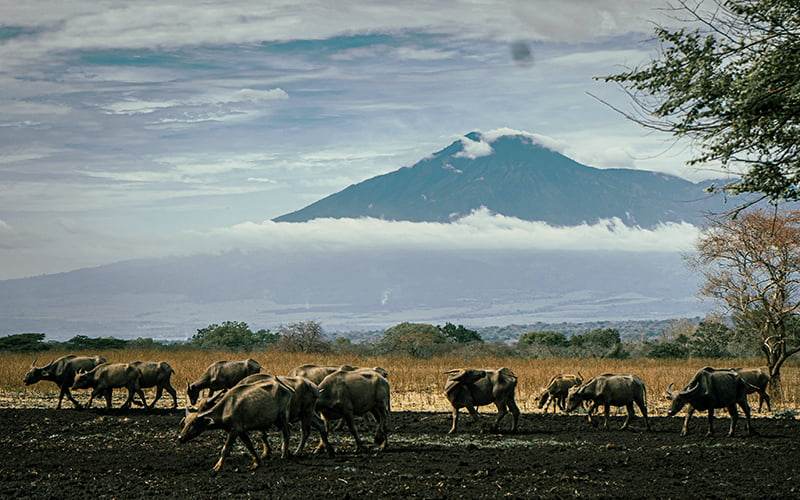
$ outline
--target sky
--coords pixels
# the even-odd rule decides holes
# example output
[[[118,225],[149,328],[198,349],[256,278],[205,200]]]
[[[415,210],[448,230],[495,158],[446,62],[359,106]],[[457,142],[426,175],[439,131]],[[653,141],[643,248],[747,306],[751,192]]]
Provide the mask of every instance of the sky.
[[[652,231],[627,229],[611,221],[594,227],[552,228],[480,211],[457,224],[418,224],[365,220],[275,224],[269,221],[360,181],[413,164],[472,131],[519,130],[540,136],[574,159],[599,168],[620,167],[665,171],[697,182],[719,174],[683,165],[690,148],[632,123],[591,95],[624,107],[631,105],[619,87],[593,79],[650,61],[659,50],[652,36],[653,21],[666,23],[663,0],[472,0],[391,2],[354,0],[218,1],[159,0],[155,1],[0,1],[0,280],[55,273],[130,259],[302,245],[425,245],[444,240],[454,247],[581,248],[591,245],[634,251],[681,250],[690,247],[697,230],[689,225],[671,225]]]

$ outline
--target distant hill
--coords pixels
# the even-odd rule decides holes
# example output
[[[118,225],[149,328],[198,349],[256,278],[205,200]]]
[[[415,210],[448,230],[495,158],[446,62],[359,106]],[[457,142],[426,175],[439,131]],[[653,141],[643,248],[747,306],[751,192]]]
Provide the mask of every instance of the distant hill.
[[[598,169],[581,164],[540,144],[530,135],[523,134],[489,137],[473,131],[444,149],[408,167],[366,180],[320,200],[302,209],[276,218],[276,222],[302,222],[317,218],[350,218],[369,217],[391,220],[446,222],[465,215],[483,206],[494,212],[526,220],[544,221],[554,225],[576,225],[616,217],[631,226],[651,227],[663,222],[699,222],[703,212],[725,210],[724,201],[703,191],[708,183],[695,183],[667,174],[631,169]]]

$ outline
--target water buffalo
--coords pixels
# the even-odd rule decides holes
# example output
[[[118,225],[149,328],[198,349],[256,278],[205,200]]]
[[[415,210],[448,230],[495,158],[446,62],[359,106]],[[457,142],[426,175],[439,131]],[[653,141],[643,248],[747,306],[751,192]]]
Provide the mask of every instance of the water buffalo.
[[[579,373],[578,375],[570,374],[559,374],[552,377],[548,383],[544,391],[539,398],[538,409],[545,407],[545,413],[552,403],[554,403],[554,411],[558,408],[564,411],[566,399],[569,391],[572,387],[577,387],[583,383],[583,376]]]
[[[498,411],[498,416],[491,429],[496,432],[504,416],[510,411],[513,418],[511,432],[517,431],[520,411],[515,402],[515,390],[517,383],[517,377],[508,367],[494,370],[466,369],[457,369],[443,372],[450,375],[445,384],[445,393],[452,406],[452,425],[448,433],[455,433],[457,426],[460,408],[466,407],[475,422],[478,422],[478,414],[475,407],[494,403]]]
[[[766,393],[766,389],[770,381],[770,377],[768,371],[763,368],[754,368],[750,369],[744,368],[735,368],[734,370],[752,387],[748,388],[748,395],[754,392],[758,392],[759,396],[759,404],[758,411],[760,412],[763,404],[765,401],[769,412],[771,411],[770,396]]]
[[[236,385],[240,385],[274,379],[292,389],[293,391],[289,415],[290,423],[301,421],[301,440],[295,452],[296,456],[301,454],[310,433],[310,428],[314,427],[320,434],[322,442],[330,456],[334,456],[334,451],[328,440],[328,433],[322,419],[316,410],[316,403],[319,397],[319,390],[316,384],[305,378],[297,376],[283,376],[275,377],[271,375],[258,373],[244,378]]]
[[[306,378],[315,384],[319,385],[326,376],[338,370],[352,371],[360,368],[347,365],[323,365],[307,364],[296,367],[288,373],[288,376],[298,376]],[[388,378],[388,372],[380,367],[373,367],[373,369],[385,378]]]
[[[260,365],[255,359],[247,359],[238,361],[218,361],[209,366],[203,374],[195,382],[191,383],[187,380],[187,394],[191,404],[195,405],[202,389],[209,389],[209,398],[216,391],[228,389],[234,386],[242,379],[249,375],[257,373],[262,369]]]
[[[388,381],[377,371],[367,368],[352,370],[338,370],[325,377],[319,386],[319,396],[316,407],[326,421],[326,429],[328,421],[340,419],[344,420],[355,440],[358,451],[364,450],[363,445],[353,421],[354,416],[371,413],[377,422],[377,427],[374,442],[379,445],[381,450],[386,449],[388,438],[388,423],[390,415],[390,387]],[[323,447],[325,443],[321,442],[317,447],[317,451]]]
[[[138,361],[129,363],[141,372],[140,387],[143,388],[156,387],[156,395],[149,408],[154,408],[157,402],[161,397],[164,390],[172,396],[173,400],[173,404],[172,409],[177,408],[177,392],[171,384],[171,377],[174,371],[168,363],[164,362],[153,362]]]
[[[122,407],[124,409],[130,408],[134,395],[138,394],[141,399],[143,406],[147,406],[144,394],[140,386],[141,372],[132,365],[123,363],[103,363],[88,371],[80,371],[76,374],[72,389],[93,389],[86,407],[90,408],[94,398],[102,393],[106,397],[107,408],[112,408],[112,394],[113,388],[124,387],[128,389],[128,396]]]
[[[179,443],[185,443],[209,429],[223,429],[229,432],[219,459],[213,468],[214,471],[219,471],[238,437],[254,458],[253,466],[257,468],[261,465],[261,458],[257,453],[247,431],[260,430],[263,443],[262,457],[268,457],[270,453],[266,431],[274,425],[282,432],[281,458],[288,457],[289,429],[289,415],[293,391],[275,379],[234,386],[222,394],[211,409],[201,412],[191,412],[187,409],[182,429],[177,438]]]
[[[73,398],[70,389],[74,381],[76,373],[80,370],[90,370],[98,365],[106,362],[105,358],[98,356],[89,357],[72,355],[66,355],[51,362],[47,365],[43,367],[35,367],[35,360],[31,365],[29,370],[23,380],[26,385],[30,385],[41,380],[51,381],[57,384],[60,390],[56,409],[61,409],[62,400],[65,395],[74,405],[78,409],[82,408],[81,404]]]
[[[707,436],[713,435],[714,408],[726,408],[731,417],[731,423],[728,436],[733,436],[738,418],[737,404],[744,412],[746,417],[746,425],[748,434],[752,434],[750,422],[750,408],[747,401],[747,396],[750,386],[736,371],[728,369],[720,370],[709,367],[704,367],[697,372],[687,386],[681,391],[676,394],[671,390],[672,382],[666,389],[668,397],[671,401],[671,406],[667,416],[675,416],[685,405],[689,405],[680,435],[685,436],[688,432],[688,425],[691,417],[695,411],[708,411],[708,427]]]
[[[610,406],[625,406],[627,410],[627,416],[620,430],[626,429],[634,414],[634,403],[638,406],[645,420],[646,427],[649,431],[650,427],[645,399],[646,395],[645,385],[639,377],[635,375],[606,373],[594,377],[585,383],[569,390],[565,408],[566,413],[576,410],[584,401],[591,401],[592,403],[588,410],[588,420],[593,426],[597,426],[597,422],[592,420],[592,415],[599,405],[603,405],[605,419],[603,429],[608,430]]]

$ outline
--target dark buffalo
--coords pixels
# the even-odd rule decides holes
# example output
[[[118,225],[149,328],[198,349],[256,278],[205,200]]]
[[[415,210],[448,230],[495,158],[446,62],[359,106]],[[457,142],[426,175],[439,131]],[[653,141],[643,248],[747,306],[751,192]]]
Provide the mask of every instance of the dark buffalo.
[[[202,390],[209,389],[209,398],[214,392],[231,388],[241,380],[249,375],[255,374],[260,372],[261,368],[260,364],[254,359],[248,359],[237,361],[219,361],[214,363],[208,367],[201,377],[192,383],[187,382],[187,394],[191,404],[195,405]]]
[[[354,438],[359,451],[364,449],[363,445],[353,420],[355,416],[371,413],[377,422],[377,428],[373,443],[380,445],[380,450],[386,449],[388,438],[388,423],[390,416],[390,389],[389,382],[378,372],[368,367],[354,370],[338,370],[325,377],[319,386],[319,396],[316,407],[326,421],[343,419]],[[326,446],[321,441],[316,450]]]
[[[755,392],[759,393],[759,404],[758,411],[761,411],[763,403],[766,403],[768,411],[771,411],[770,396],[767,394],[766,389],[770,381],[770,377],[768,371],[763,368],[754,368],[750,369],[746,368],[736,368],[735,371],[752,387],[748,389],[748,394]]]
[[[171,377],[174,371],[170,365],[166,362],[153,362],[138,361],[129,363],[141,372],[140,387],[143,388],[156,387],[156,395],[149,408],[154,408],[157,402],[161,397],[164,390],[173,397],[173,404],[172,409],[177,408],[177,392],[171,383]]]
[[[515,390],[517,383],[517,376],[507,367],[493,370],[465,369],[451,370],[443,373],[453,375],[447,379],[445,386],[445,393],[452,406],[452,424],[448,433],[455,433],[457,426],[459,413],[459,409],[466,407],[475,422],[479,421],[476,407],[494,403],[498,411],[498,416],[492,428],[496,432],[503,417],[510,411],[513,418],[511,431],[516,432],[518,425],[520,411],[515,401]]]
[[[316,384],[303,377],[295,376],[283,376],[275,377],[271,375],[258,373],[245,378],[236,385],[260,382],[274,379],[293,390],[289,416],[290,424],[299,421],[301,425],[301,438],[295,453],[297,455],[301,454],[309,437],[311,427],[315,428],[320,434],[322,442],[330,456],[334,456],[334,451],[328,440],[328,434],[325,424],[316,409],[316,404],[319,397],[319,390]]]
[[[81,404],[73,398],[70,389],[74,381],[76,373],[81,370],[88,371],[101,364],[106,362],[105,358],[98,356],[89,357],[72,355],[67,355],[53,361],[44,367],[35,367],[35,359],[24,379],[24,384],[30,385],[42,380],[52,381],[58,385],[60,390],[56,409],[61,409],[62,400],[65,395],[74,404],[76,408],[82,408]]]
[[[554,403],[554,412],[557,407],[563,411],[570,388],[580,386],[583,382],[583,377],[579,372],[578,375],[570,374],[559,374],[552,377],[544,390],[539,397],[538,408],[545,408],[546,413],[551,403]]]
[[[746,418],[746,425],[748,434],[752,434],[750,422],[750,408],[747,401],[747,395],[751,387],[736,371],[728,369],[718,370],[711,367],[704,367],[697,372],[687,386],[681,391],[676,394],[671,389],[672,383],[666,389],[668,397],[672,401],[668,416],[675,416],[685,405],[689,405],[680,435],[684,437],[687,433],[689,421],[695,411],[708,411],[708,427],[707,436],[711,436],[713,432],[714,408],[726,408],[731,417],[731,423],[728,435],[733,437],[738,417],[737,405],[744,411]]]
[[[627,410],[627,417],[620,430],[626,429],[634,414],[634,403],[638,406],[645,420],[646,428],[650,430],[646,404],[646,389],[644,384],[638,376],[625,374],[612,374],[608,373],[594,377],[580,386],[571,389],[568,394],[565,411],[570,412],[576,409],[585,401],[592,401],[588,411],[588,420],[594,427],[598,424],[592,420],[592,414],[600,404],[604,407],[604,429],[608,429],[610,406],[625,406]]]
[[[88,372],[80,371],[76,374],[72,389],[93,389],[86,407],[90,408],[94,398],[101,394],[105,396],[108,408],[112,408],[112,389],[124,387],[128,389],[128,396],[121,408],[125,409],[130,408],[134,395],[139,395],[143,406],[147,406],[144,394],[140,386],[141,372],[132,365],[124,363],[104,363],[97,366]]]
[[[278,427],[282,433],[281,458],[287,458],[290,428],[289,415],[293,391],[275,379],[234,386],[222,394],[211,409],[201,412],[191,412],[187,410],[182,429],[177,439],[182,444],[210,429],[225,429],[229,434],[222,449],[221,456],[212,470],[219,471],[230,452],[237,438],[241,439],[254,458],[254,467],[261,466],[261,457],[257,454],[247,431],[256,430],[260,431],[264,447],[262,457],[268,457],[270,452],[266,432],[273,425]]]
[[[307,364],[296,367],[288,373],[288,376],[298,376],[306,378],[318,386],[326,376],[338,370],[351,371],[361,368],[348,365],[323,365]],[[388,372],[380,367],[373,367],[372,369],[381,374],[384,378],[388,378]]]

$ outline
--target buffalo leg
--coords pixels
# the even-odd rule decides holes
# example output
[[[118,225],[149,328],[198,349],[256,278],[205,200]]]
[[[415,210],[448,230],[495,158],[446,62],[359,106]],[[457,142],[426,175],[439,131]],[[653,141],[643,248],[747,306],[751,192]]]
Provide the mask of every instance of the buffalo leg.
[[[739,405],[742,409],[742,410],[745,414],[746,420],[746,427],[748,435],[752,435],[754,433],[751,427],[750,416],[750,409],[749,405],[745,399],[744,403]]]
[[[219,459],[213,468],[214,471],[219,471],[221,468],[225,459],[230,453],[234,443],[236,439],[236,434],[233,432],[229,432],[224,445],[222,449],[221,454]]]
[[[588,410],[587,415],[589,423],[596,428],[598,424],[597,422],[592,420],[592,415],[593,413],[596,409],[598,405],[597,403],[593,401]]]
[[[499,402],[495,402],[495,405],[498,411],[498,415],[492,428],[493,431],[497,431],[502,420],[506,415],[508,411],[504,402],[503,403]]]
[[[261,466],[262,462],[260,457],[256,451],[253,443],[246,431],[238,433],[238,436],[253,457],[253,468],[257,468]]]
[[[177,396],[177,392],[173,386],[168,382],[164,387],[165,390],[172,396],[173,400],[173,407],[171,408],[175,409],[178,407]]]
[[[290,436],[290,428],[288,420],[288,410],[285,418],[281,418],[278,425],[281,431],[282,436],[281,447],[281,458],[284,459],[288,458],[290,454],[289,448]]]
[[[682,428],[680,435],[682,436],[686,436],[688,432],[688,428],[689,422],[695,410],[694,408],[690,406],[687,412]]]
[[[328,434],[325,428],[325,425],[323,421],[318,415],[314,414],[311,419],[311,425],[319,431],[320,435],[320,446],[324,445],[324,446],[327,451],[329,456],[333,457],[335,454],[334,450],[328,439]],[[302,447],[305,443],[301,443],[297,453],[299,454]]]
[[[347,414],[342,415],[348,428],[356,441],[356,447],[358,452],[364,450],[363,444],[359,435],[356,427],[354,423],[352,414]]]
[[[513,398],[508,400],[508,407],[512,416],[512,426],[511,431],[515,433],[518,429],[518,425],[519,421],[520,411],[514,399]]]
[[[159,385],[156,390],[156,394],[154,399],[149,407],[150,409],[154,408],[157,402],[161,397],[163,392],[163,388]]]
[[[604,409],[603,407],[604,415],[604,424],[603,429],[607,431],[609,427],[608,427],[610,415],[610,405],[608,404],[604,404]],[[624,425],[627,425],[627,421],[623,426],[624,429]]]
[[[636,401],[636,403],[640,410],[644,418],[647,431],[651,430],[648,417],[646,404],[643,399],[642,401]]]
[[[266,458],[270,457],[271,451],[269,444],[268,435],[266,431],[261,431],[261,439],[263,448],[261,457]]]
[[[712,436],[713,434],[714,409],[709,407],[708,412],[708,430],[706,436]],[[731,415],[731,416],[733,420],[733,415]]]
[[[459,417],[459,410],[457,407],[453,406],[452,413],[452,423],[451,428],[448,432],[449,434],[453,434],[456,430]]]
[[[65,385],[60,388],[58,403],[56,408],[61,409],[62,399],[65,394],[69,400],[74,404],[75,408],[80,409],[82,408],[82,405],[74,398],[68,385]]]
[[[735,430],[736,424],[738,420],[738,411],[735,403],[728,408],[728,412],[731,418],[731,422],[729,431],[727,436],[731,437],[735,435]]]
[[[630,422],[634,415],[634,406],[633,402],[626,404],[627,415],[625,420],[621,428],[621,430],[625,430],[628,426]]]

